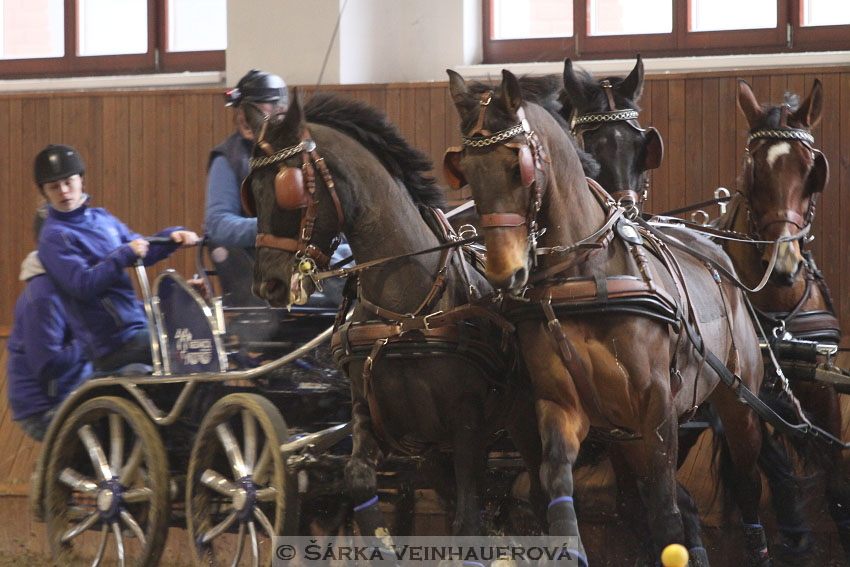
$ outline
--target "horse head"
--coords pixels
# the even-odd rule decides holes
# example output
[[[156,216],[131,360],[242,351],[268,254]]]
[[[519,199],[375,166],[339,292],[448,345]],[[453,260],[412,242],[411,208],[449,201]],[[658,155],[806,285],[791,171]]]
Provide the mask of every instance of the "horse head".
[[[487,250],[486,276],[495,288],[517,294],[526,284],[535,258],[537,237],[543,233],[537,227],[545,220],[549,227],[545,237],[562,243],[571,241],[574,231],[585,229],[582,204],[576,202],[584,197],[573,192],[560,199],[548,200],[548,194],[579,185],[586,186],[584,172],[572,139],[548,110],[524,96],[520,81],[510,71],[504,70],[501,85],[494,87],[478,82],[468,83],[458,74],[449,70],[450,90],[461,120],[464,148],[447,154],[445,164],[450,176],[462,182],[469,180],[484,233]],[[570,217],[571,223],[561,222]]]
[[[470,85],[456,72],[449,70],[450,90],[456,107],[460,115],[465,149],[455,155],[454,170],[471,182],[473,194],[484,231],[487,251],[486,278],[498,289],[516,291],[526,284],[531,266],[529,253],[530,219],[534,205],[535,193],[539,191],[535,158],[529,139],[530,129],[524,117],[520,117],[522,98],[519,84],[515,76],[504,70],[502,84],[492,91],[479,84]]]
[[[813,220],[815,196],[823,190],[828,180],[828,164],[824,155],[813,147],[814,139],[810,131],[821,119],[823,103],[823,91],[820,81],[816,79],[809,95],[799,106],[791,107],[792,96],[786,95],[786,104],[773,106],[759,103],[748,83],[742,80],[738,82],[738,103],[750,126],[741,182],[741,192],[748,202],[750,211],[750,231],[763,241],[798,236]],[[771,279],[775,284],[787,286],[793,285],[800,275],[803,259],[800,238],[776,244],[779,248]],[[762,254],[762,263],[767,266],[774,251],[772,246],[766,246]]]
[[[637,120],[640,109],[637,104],[642,93],[644,80],[644,68],[639,54],[634,68],[627,77],[610,77],[597,81],[588,73],[582,70],[575,71],[569,58],[565,60],[563,79],[564,89],[560,96],[563,116],[572,123],[572,132],[582,148],[594,157],[601,167],[598,174],[592,177],[617,198],[623,201],[629,200],[638,204],[645,199],[645,172],[660,166],[663,156],[663,142],[655,128],[642,128]]]
[[[248,213],[256,216],[258,232],[252,292],[275,306],[303,305],[318,288],[311,275],[328,268],[329,260],[338,242],[338,235],[342,228],[342,211],[323,162],[316,163],[316,145],[309,132],[304,108],[296,91],[288,111],[266,118],[261,110],[250,105],[246,106],[246,113],[256,141],[251,162],[251,173],[242,183],[242,204]]]

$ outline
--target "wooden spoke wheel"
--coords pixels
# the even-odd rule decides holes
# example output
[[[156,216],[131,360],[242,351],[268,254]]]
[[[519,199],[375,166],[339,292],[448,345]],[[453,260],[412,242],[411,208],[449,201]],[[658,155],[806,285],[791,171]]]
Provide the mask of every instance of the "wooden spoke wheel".
[[[187,527],[196,562],[201,565],[252,565],[271,565],[273,558],[273,536],[296,534],[298,522],[298,496],[294,475],[287,468],[278,447],[288,438],[287,427],[278,409],[264,397],[248,393],[230,394],[216,402],[203,419],[191,452],[186,491]]]
[[[45,494],[47,519],[47,532],[52,552],[59,565],[67,565],[80,559],[93,566],[108,565],[144,567],[158,565],[167,535],[169,512],[168,462],[161,438],[156,428],[140,408],[124,398],[104,396],[87,401],[74,410],[62,426],[53,444],[47,467]]]

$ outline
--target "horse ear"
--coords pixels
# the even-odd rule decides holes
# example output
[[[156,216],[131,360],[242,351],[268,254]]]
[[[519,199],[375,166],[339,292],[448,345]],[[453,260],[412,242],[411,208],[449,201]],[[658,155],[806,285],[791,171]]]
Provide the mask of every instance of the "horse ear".
[[[518,80],[515,75],[506,69],[503,69],[502,73],[503,77],[501,87],[503,101],[511,113],[515,113],[520,107],[522,103],[521,88]]]
[[[806,183],[807,193],[810,195],[818,192],[822,192],[827,184],[829,179],[829,169],[828,162],[825,156],[822,152],[815,150],[815,158],[813,167],[808,176]]]
[[[650,170],[658,168],[662,164],[664,150],[662,138],[655,128],[651,127],[646,130],[646,149],[645,170]]]
[[[763,113],[761,106],[755,96],[749,83],[743,80],[738,80],[738,103],[739,107],[745,116],[750,127],[753,128]]]
[[[449,77],[449,87],[453,102],[460,110],[460,105],[468,93],[468,88],[465,81],[461,75],[451,69],[447,69],[446,71]]]
[[[288,109],[280,122],[273,121],[272,124],[280,136],[291,136],[293,132],[300,136],[303,129],[304,123],[306,120],[303,105],[299,90],[297,87],[293,89],[293,94]],[[279,143],[286,143],[286,140],[275,140]]]
[[[570,58],[566,58],[564,64],[563,80],[566,97],[572,106],[576,108],[582,106],[583,96],[583,88],[582,83],[576,74],[573,68],[573,64]]]
[[[811,93],[794,113],[794,117],[803,127],[812,128],[818,124],[821,118],[823,107],[823,88],[819,79],[815,79]]]
[[[644,66],[640,55],[638,53],[636,64],[631,72],[617,88],[621,95],[636,102],[640,99],[644,84]]]

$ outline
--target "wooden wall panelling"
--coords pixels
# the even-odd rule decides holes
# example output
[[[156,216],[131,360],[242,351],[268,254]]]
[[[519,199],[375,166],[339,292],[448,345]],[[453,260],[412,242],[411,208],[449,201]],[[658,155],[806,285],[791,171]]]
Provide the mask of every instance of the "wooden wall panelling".
[[[718,100],[720,79],[708,78],[702,80],[702,124],[701,128],[702,142],[702,152],[701,156],[702,174],[699,180],[697,200],[703,200],[711,197],[714,191],[720,184],[720,178],[719,171],[721,167],[719,141],[719,127],[720,105]]]
[[[650,172],[650,188],[647,206],[647,210],[663,212],[671,209],[669,192],[656,189],[669,186],[671,153],[670,152],[671,135],[668,119],[668,102],[669,80],[665,79],[647,80],[646,84],[652,86],[649,95],[645,92],[641,100],[641,105],[645,105],[646,99],[651,100],[649,105],[652,110],[651,117],[645,118],[641,115],[640,122],[643,127],[655,127],[663,140],[664,148],[664,155],[661,167]]]
[[[739,155],[736,148],[739,136],[735,127],[736,121],[735,116],[738,112],[736,104],[736,81],[730,77],[719,78],[716,114],[714,119],[717,124],[717,137],[718,175],[716,187],[724,187],[734,194]],[[707,210],[713,216],[718,216],[720,207],[712,207]],[[712,198],[714,189],[709,187],[705,198]]]
[[[702,123],[703,119],[701,109],[703,104],[702,95],[702,79],[686,79],[685,90],[685,126],[685,184],[680,188],[674,187],[670,190],[684,194],[683,204],[698,202],[703,196],[701,184],[703,165],[703,140],[701,134],[703,127]]]
[[[836,260],[834,255],[841,247],[839,225],[848,221],[847,212],[840,209],[840,201],[841,191],[835,182],[831,181],[823,194],[819,196],[816,220],[816,242],[820,240],[820,259],[818,263],[828,283],[841,289],[841,285],[842,267],[846,263]],[[815,131],[815,146],[823,151],[830,164],[838,163],[842,156],[839,152],[839,136],[842,125],[838,120],[837,106],[840,102],[839,84],[837,75],[825,75],[821,78],[824,88],[824,106],[832,111],[826,111],[820,125]],[[813,77],[806,81],[810,86],[813,82]],[[835,297],[837,301],[844,302],[842,297]]]
[[[839,192],[839,207],[845,214],[839,226],[840,238],[840,247],[838,258],[843,259],[850,257],[850,223],[846,211],[850,210],[850,153],[850,130],[846,126],[850,123],[850,73],[842,73],[839,78],[839,90],[837,104],[828,106],[827,119],[833,119],[845,126],[839,130],[839,146],[836,155],[837,160],[830,163],[830,171],[831,179],[825,191]],[[844,263],[840,274],[841,280],[840,286],[832,283],[832,293],[843,298],[850,297],[850,276],[847,272],[847,267]],[[839,305],[840,320],[850,323],[850,300],[843,300]]]

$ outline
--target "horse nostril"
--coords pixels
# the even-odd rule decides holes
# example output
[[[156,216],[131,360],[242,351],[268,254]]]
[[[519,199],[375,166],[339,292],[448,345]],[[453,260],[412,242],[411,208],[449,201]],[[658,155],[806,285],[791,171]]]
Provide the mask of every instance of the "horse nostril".
[[[523,286],[527,280],[527,271],[525,267],[523,267],[516,271],[514,275],[513,282],[513,287],[516,288]]]
[[[280,281],[276,279],[265,280],[264,285],[266,293],[271,293],[275,291],[279,285]]]

